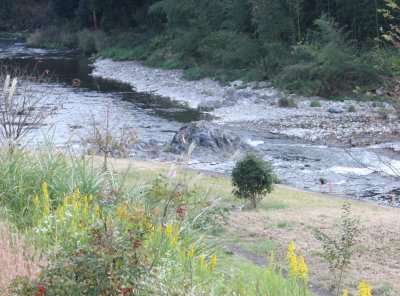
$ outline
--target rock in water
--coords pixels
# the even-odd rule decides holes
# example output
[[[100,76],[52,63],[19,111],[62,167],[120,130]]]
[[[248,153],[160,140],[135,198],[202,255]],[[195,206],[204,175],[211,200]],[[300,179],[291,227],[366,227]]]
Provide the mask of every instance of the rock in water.
[[[237,134],[227,130],[222,129],[220,126],[213,124],[207,121],[202,120],[197,122],[192,122],[182,127],[175,135],[171,143],[174,152],[181,152],[186,150],[193,141],[198,147],[203,147],[208,148],[216,152],[231,152],[245,148],[248,148],[246,144],[242,142],[240,138]]]
[[[199,104],[197,108],[199,112],[207,112],[212,111],[216,109],[220,108],[223,106],[221,102],[217,100],[214,100],[210,101],[206,101]]]

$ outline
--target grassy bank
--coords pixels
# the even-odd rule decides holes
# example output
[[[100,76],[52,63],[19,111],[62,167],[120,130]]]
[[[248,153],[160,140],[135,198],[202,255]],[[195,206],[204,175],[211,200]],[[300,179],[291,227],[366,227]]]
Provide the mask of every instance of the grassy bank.
[[[399,247],[400,218],[398,209],[335,197],[328,195],[311,193],[284,186],[277,185],[274,191],[261,202],[259,209],[255,211],[246,209],[240,211],[234,210],[229,211],[227,223],[222,223],[217,235],[226,243],[233,243],[258,255],[266,257],[270,252],[274,250],[278,262],[285,262],[286,255],[287,241],[294,241],[309,263],[311,281],[318,283],[329,289],[334,283],[326,262],[318,254],[322,249],[321,243],[314,236],[314,229],[321,229],[331,234],[337,233],[343,202],[349,202],[351,206],[351,215],[359,219],[362,230],[353,260],[345,277],[344,286],[354,293],[360,281],[366,278],[373,286],[373,295],[396,295],[400,288],[400,283],[397,279],[400,265],[395,255]],[[229,179],[222,177],[209,175],[204,177],[198,186],[198,190],[202,190],[212,196],[219,197],[219,207],[232,209],[243,204],[243,201],[234,198],[232,194],[232,187]],[[168,165],[142,162],[137,162],[136,166],[147,172],[149,179],[156,170],[168,171]],[[125,167],[124,160],[116,163],[118,167]]]
[[[196,186],[198,192],[205,193],[217,201],[216,206],[220,209],[230,209],[226,214],[227,220],[219,219],[220,223],[211,228],[223,244],[232,243],[252,252],[262,257],[266,257],[273,251],[279,264],[285,268],[287,242],[293,240],[301,253],[305,256],[309,265],[310,275],[310,280],[328,289],[334,284],[332,275],[329,271],[328,264],[318,255],[322,250],[321,242],[316,239],[314,233],[315,229],[323,230],[330,234],[335,235],[338,231],[343,203],[348,202],[351,206],[351,215],[360,221],[361,233],[352,262],[345,276],[344,284],[354,296],[360,280],[366,280],[372,284],[372,295],[396,295],[400,288],[400,283],[397,279],[400,263],[395,255],[399,246],[400,220],[399,209],[376,205],[364,202],[351,200],[324,194],[317,194],[280,185],[276,185],[275,190],[262,200],[258,210],[252,210],[244,208],[239,211],[234,208],[242,208],[244,202],[233,197],[231,183],[227,177],[212,175],[204,175]],[[152,179],[157,174],[168,174],[172,164],[165,164],[146,162],[132,162],[133,168],[142,173],[133,175],[129,179],[132,184],[140,184]],[[129,162],[125,160],[115,160],[114,167],[117,171],[126,168]],[[187,172],[191,179],[198,176],[198,172]]]
[[[187,172],[180,166],[172,167],[118,160],[112,161],[109,170],[104,170],[102,159],[65,152],[50,150],[37,152],[17,151],[12,152],[0,151],[1,176],[0,189],[2,247],[0,265],[0,282],[2,290],[14,295],[196,295],[311,295],[304,280],[295,274],[287,279],[280,275],[277,266],[272,263],[266,268],[261,268],[224,251],[222,239],[214,235],[223,230],[223,221],[229,211],[224,204],[224,199],[229,198],[217,184],[211,188],[207,185],[214,177]]]

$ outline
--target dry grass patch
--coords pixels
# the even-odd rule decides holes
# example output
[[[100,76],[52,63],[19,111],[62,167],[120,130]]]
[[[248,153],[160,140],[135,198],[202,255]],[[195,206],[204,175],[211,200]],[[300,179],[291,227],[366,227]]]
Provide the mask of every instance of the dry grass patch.
[[[15,278],[25,276],[31,279],[36,278],[40,272],[40,266],[44,264],[44,262],[38,259],[35,253],[33,246],[28,246],[24,240],[24,238],[15,232],[12,231],[9,224],[5,222],[0,222],[0,295],[6,295],[6,292],[9,286]]]
[[[287,246],[292,239],[300,252],[303,253],[310,268],[310,280],[327,288],[331,288],[332,280],[327,264],[316,253],[321,250],[321,243],[314,238],[313,230],[316,228],[332,234],[339,224],[343,199],[310,193],[280,186],[273,193],[262,201],[262,210],[252,211],[232,212],[224,235],[227,239],[240,240],[242,245],[262,244],[266,239],[275,243],[277,256],[283,263],[285,259]],[[400,258],[398,254],[400,250],[400,210],[391,208],[378,206],[350,200],[352,216],[359,219],[362,230],[357,252],[354,257],[348,273],[345,277],[344,285],[354,291],[358,283],[364,279],[370,282],[375,289],[381,287],[386,291],[392,287],[392,292],[387,294],[378,293],[377,295],[399,295],[395,293],[400,290],[400,280],[398,276],[400,272]],[[287,208],[268,210],[268,205],[278,201],[287,205]],[[249,246],[248,249],[263,249],[259,247]]]

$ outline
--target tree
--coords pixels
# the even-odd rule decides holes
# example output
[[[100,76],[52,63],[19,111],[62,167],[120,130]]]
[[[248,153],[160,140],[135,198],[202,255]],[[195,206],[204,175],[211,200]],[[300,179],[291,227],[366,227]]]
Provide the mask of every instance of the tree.
[[[233,193],[236,197],[241,198],[250,199],[253,208],[257,208],[257,203],[262,199],[263,195],[272,192],[274,176],[271,165],[261,158],[253,154],[247,154],[244,159],[238,162],[232,172],[232,183],[234,187]]]

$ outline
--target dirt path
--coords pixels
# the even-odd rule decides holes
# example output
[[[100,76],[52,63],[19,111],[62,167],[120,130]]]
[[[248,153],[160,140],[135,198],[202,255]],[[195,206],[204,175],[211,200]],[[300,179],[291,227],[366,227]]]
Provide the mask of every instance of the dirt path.
[[[269,264],[269,258],[267,257],[262,257],[241,247],[234,244],[228,244],[224,246],[227,250],[232,252],[246,259],[259,266],[263,267],[267,267]],[[334,294],[327,290],[321,287],[316,284],[310,282],[309,287],[310,291],[320,296],[333,296]],[[284,269],[282,269],[282,276],[287,277],[288,272]]]

